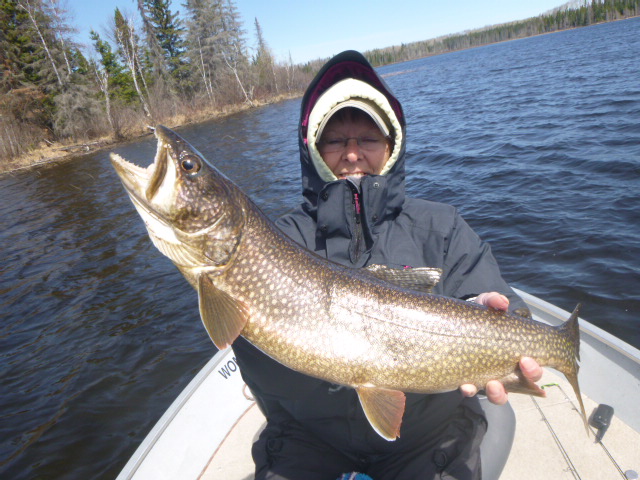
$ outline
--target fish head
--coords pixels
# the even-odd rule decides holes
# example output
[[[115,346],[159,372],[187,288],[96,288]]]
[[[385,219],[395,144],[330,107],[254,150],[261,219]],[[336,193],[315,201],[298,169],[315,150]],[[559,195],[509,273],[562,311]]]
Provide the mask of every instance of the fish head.
[[[224,267],[232,258],[241,239],[244,224],[243,195],[237,187],[211,164],[193,147],[176,133],[163,126],[156,126],[155,133],[158,143],[154,162],[146,168],[135,165],[116,154],[111,153],[111,161],[133,203],[144,221],[154,245],[181,269]]]

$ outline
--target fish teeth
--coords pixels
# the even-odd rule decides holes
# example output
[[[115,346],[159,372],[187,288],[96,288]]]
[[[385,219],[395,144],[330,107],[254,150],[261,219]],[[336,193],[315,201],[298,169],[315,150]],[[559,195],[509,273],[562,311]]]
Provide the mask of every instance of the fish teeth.
[[[112,153],[111,156],[112,159],[124,167],[132,174],[138,177],[147,181],[151,178],[155,169],[155,158],[154,162],[145,168],[135,164],[125,159],[116,153]]]

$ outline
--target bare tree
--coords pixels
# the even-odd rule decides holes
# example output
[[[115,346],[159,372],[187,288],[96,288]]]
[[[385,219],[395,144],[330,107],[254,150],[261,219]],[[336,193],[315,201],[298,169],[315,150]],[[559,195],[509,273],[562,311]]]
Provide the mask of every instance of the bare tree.
[[[60,0],[49,0],[49,9],[52,13],[52,17],[54,22],[53,29],[55,35],[60,45],[60,49],[66,65],[68,75],[71,76],[72,70],[67,53],[67,46],[65,40],[65,34],[73,30],[68,27],[68,22],[65,21],[64,16],[67,12],[60,6]]]
[[[253,95],[251,89],[251,95],[247,92],[239,75],[239,63],[241,56],[237,52],[229,51],[231,52],[224,51],[221,52],[225,62],[228,67],[234,75],[237,82],[245,98],[245,100],[250,106],[254,107],[255,105],[251,98]]]
[[[94,61],[91,62],[95,75],[97,83],[105,99],[105,109],[108,121],[112,131],[116,139],[122,139],[122,134],[118,125],[114,121],[111,106],[109,88],[109,75],[106,69],[98,64],[98,62]]]
[[[199,60],[196,64],[199,73],[202,79],[203,85],[205,86],[205,90],[212,104],[214,101],[214,92],[213,87],[211,81],[211,74],[209,65],[205,63],[204,58],[204,54],[201,40],[202,39],[198,38],[198,48]]]
[[[226,64],[233,74],[245,98],[245,100],[251,107],[255,106],[252,100],[253,94],[253,87],[247,92],[240,76],[240,67],[247,64],[247,57],[244,51],[243,31],[241,25],[238,12],[233,0],[226,0],[226,4],[222,6],[222,34],[218,43],[218,49]]]
[[[234,84],[238,86],[242,96],[246,102],[253,106],[253,89],[245,86],[250,83],[248,77],[248,62],[245,52],[242,27],[236,7],[232,0],[186,0],[184,5],[187,11],[187,32],[188,56],[197,67],[202,89],[211,100],[215,98],[222,98],[226,101],[232,102],[237,90],[233,85],[234,93],[228,93],[224,91],[224,85]]]
[[[290,50],[289,55],[288,61],[285,66],[286,70],[287,85],[287,89],[290,93],[292,91],[295,80],[295,75],[296,69],[293,62]]]

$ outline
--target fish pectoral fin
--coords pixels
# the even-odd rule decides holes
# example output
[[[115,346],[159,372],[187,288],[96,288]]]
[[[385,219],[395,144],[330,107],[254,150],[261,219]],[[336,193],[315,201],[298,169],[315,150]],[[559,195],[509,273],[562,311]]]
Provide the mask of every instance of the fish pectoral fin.
[[[365,267],[368,272],[380,279],[404,288],[423,292],[430,293],[435,285],[439,282],[443,271],[438,268],[423,267],[407,268],[402,269],[398,268],[393,268],[383,265],[376,264]]]
[[[524,375],[518,367],[513,373],[499,380],[504,386],[506,391],[509,392],[526,394],[541,397],[545,397],[546,395],[545,391],[532,381],[526,377]]]
[[[396,390],[372,387],[365,387],[361,386],[356,388],[357,393],[365,414],[373,429],[381,436],[387,440],[393,441],[400,436],[400,428],[405,408],[405,396],[403,392]]]
[[[199,308],[202,321],[211,339],[218,349],[224,349],[231,345],[240,334],[249,319],[249,309],[244,303],[236,300],[223,291],[217,288],[206,274],[201,274],[198,279],[198,286]]]

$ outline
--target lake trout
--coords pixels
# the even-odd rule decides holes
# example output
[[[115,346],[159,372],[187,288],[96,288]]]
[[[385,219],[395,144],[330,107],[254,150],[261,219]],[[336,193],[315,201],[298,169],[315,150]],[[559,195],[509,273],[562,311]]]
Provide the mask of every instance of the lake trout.
[[[154,163],[144,169],[112,153],[111,161],[127,192],[143,220],[154,245],[173,262],[198,293],[200,315],[206,330],[219,350],[230,346],[239,335],[285,366],[314,377],[355,389],[370,426],[385,439],[394,441],[399,435],[405,403],[404,392],[436,393],[454,390],[463,384],[473,384],[482,389],[492,379],[500,380],[508,391],[544,396],[543,390],[522,375],[518,365],[524,355],[563,373],[573,386],[586,422],[578,381],[579,333],[577,308],[565,324],[556,328],[533,320],[464,301],[430,294],[417,289],[424,276],[431,285],[440,277],[436,269],[396,270],[377,265],[368,270],[349,268],[329,261],[298,245],[282,233],[241,190],[176,133],[160,125],[154,130],[158,143]]]

